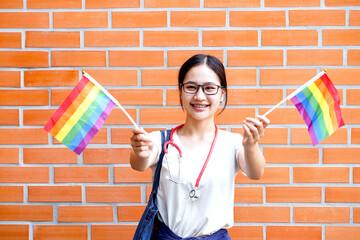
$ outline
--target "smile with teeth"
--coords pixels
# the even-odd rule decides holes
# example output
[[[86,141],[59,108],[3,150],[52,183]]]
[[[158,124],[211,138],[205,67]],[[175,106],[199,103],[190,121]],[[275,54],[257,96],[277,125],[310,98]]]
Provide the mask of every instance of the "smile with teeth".
[[[210,105],[205,105],[195,104],[191,104],[191,106],[198,108],[205,108],[209,106]]]

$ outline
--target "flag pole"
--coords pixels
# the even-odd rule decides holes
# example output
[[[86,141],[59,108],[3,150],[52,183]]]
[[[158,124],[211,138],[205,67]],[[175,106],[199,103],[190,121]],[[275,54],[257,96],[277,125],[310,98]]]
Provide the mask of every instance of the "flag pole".
[[[140,129],[139,127],[128,113],[116,99],[104,88],[93,78],[87,73],[83,70],[82,72],[85,77],[87,78],[102,91],[119,107],[128,118],[134,126],[135,128]]]
[[[319,78],[326,73],[327,69],[323,69],[323,70],[311,79],[296,90],[281,101],[277,104],[274,106],[264,114],[261,116],[266,116],[271,112],[282,104],[286,101],[294,96],[308,86],[313,82]]]

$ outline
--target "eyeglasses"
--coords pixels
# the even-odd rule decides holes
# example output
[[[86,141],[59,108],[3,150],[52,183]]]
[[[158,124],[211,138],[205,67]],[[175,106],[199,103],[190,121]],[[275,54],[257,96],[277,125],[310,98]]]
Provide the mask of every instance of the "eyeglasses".
[[[185,93],[192,94],[196,94],[201,86],[203,92],[207,95],[216,95],[218,92],[219,88],[222,88],[222,86],[210,83],[202,85],[201,85],[194,83],[185,83],[181,85]]]

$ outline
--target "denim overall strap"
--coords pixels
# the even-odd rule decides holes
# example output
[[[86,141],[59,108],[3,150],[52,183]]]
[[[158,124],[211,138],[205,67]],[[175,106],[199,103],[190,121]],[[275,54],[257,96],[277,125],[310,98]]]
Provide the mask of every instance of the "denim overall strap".
[[[151,237],[154,221],[156,217],[158,210],[157,201],[156,197],[159,184],[160,175],[164,153],[163,147],[166,141],[170,140],[170,135],[171,129],[166,131],[161,131],[161,152],[159,158],[158,164],[155,173],[154,180],[152,190],[149,199],[148,203],[142,216],[137,227],[133,240],[149,240]]]

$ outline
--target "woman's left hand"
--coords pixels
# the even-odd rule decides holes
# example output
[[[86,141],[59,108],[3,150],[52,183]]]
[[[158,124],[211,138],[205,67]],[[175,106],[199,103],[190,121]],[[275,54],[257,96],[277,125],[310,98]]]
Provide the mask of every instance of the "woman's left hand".
[[[265,128],[269,125],[270,121],[269,119],[263,116],[257,114],[256,118],[246,118],[243,122],[244,135],[243,138],[242,143],[244,148],[246,148],[250,147],[254,145],[264,136]]]

